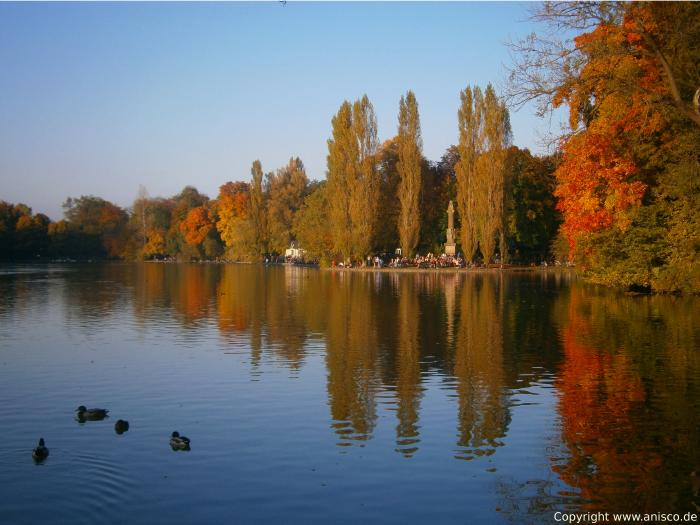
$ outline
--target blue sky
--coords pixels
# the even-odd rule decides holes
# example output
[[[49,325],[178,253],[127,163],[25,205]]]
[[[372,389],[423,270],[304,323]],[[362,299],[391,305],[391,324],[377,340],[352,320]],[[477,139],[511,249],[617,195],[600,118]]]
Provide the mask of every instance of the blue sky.
[[[411,88],[419,101],[425,157],[437,161],[447,147],[457,141],[456,117],[460,90],[470,84],[502,84],[510,57],[503,43],[537,29],[527,19],[529,3],[299,3],[291,0],[284,6],[280,3],[130,3],[0,4],[0,199],[25,203],[57,220],[62,217],[61,204],[68,196],[94,194],[128,207],[142,183],[152,196],[170,196],[189,183],[214,198],[220,185],[229,180],[249,180],[251,162],[259,157],[266,172],[284,165],[290,156],[300,156],[311,179],[324,179],[331,118],[344,99],[353,100],[366,93],[376,107],[380,140],[395,135],[399,97]],[[549,130],[556,132],[559,124],[536,118],[532,107],[511,114],[515,144],[539,151],[538,137]]]

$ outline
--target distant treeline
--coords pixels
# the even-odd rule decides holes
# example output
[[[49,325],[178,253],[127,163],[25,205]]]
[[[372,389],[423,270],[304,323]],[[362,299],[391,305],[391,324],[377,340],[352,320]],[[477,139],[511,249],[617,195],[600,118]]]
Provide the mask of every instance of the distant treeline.
[[[127,210],[99,197],[87,196],[67,199],[63,206],[65,218],[56,222],[24,205],[0,201],[0,258],[14,260],[45,258],[175,259],[180,260],[224,259],[231,260],[261,260],[264,255],[282,254],[293,240],[306,250],[308,258],[327,261],[343,258],[343,253],[333,251],[329,199],[329,182],[308,181],[301,159],[294,158],[284,167],[263,176],[259,161],[254,163],[252,182],[228,182],[221,186],[217,199],[211,199],[189,186],[170,198],[150,198],[142,193]],[[510,183],[506,219],[506,240],[509,256],[513,262],[539,261],[547,256],[559,222],[553,195],[555,158],[533,156],[526,150],[510,147],[505,157]],[[421,157],[421,189],[418,210],[420,221],[417,252],[442,253],[447,222],[446,208],[449,201],[456,198],[455,167],[459,159],[457,147],[450,147],[438,162],[432,163]],[[400,246],[398,229],[401,206],[397,193],[399,183],[397,139],[390,139],[377,149],[380,203],[376,210],[376,232],[367,241],[368,254],[393,253]]]
[[[171,198],[150,198],[143,187],[130,209],[125,209],[93,195],[67,199],[63,206],[65,218],[55,223],[21,204],[0,203],[0,257],[4,259],[71,258],[260,260],[265,256],[283,254],[294,240],[305,252],[305,257],[322,262],[360,260],[379,254],[393,254],[399,246],[409,258],[417,253],[442,253],[446,237],[448,201],[455,200],[460,246],[467,261],[509,260],[513,262],[538,262],[549,257],[560,221],[554,196],[556,157],[537,157],[512,145],[508,112],[490,85],[483,92],[477,87],[463,90],[458,114],[459,144],[449,147],[437,163],[423,157],[418,105],[411,90],[400,99],[397,136],[379,144],[373,107],[366,95],[353,103],[345,101],[332,120],[332,136],[328,141],[327,180],[310,182],[301,159],[292,157],[286,166],[265,174],[259,161],[253,162],[250,182],[227,182],[221,186],[217,198],[211,199],[190,185]]]

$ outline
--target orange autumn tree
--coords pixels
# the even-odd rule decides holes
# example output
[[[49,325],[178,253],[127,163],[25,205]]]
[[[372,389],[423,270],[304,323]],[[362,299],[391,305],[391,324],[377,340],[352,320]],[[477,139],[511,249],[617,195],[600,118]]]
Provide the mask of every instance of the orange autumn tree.
[[[227,249],[227,257],[231,259],[243,259],[247,257],[251,249],[251,239],[252,235],[249,217],[250,185],[244,182],[228,182],[220,187],[219,195],[217,200],[218,216],[216,227]]]
[[[585,57],[585,62],[575,82],[564,83],[555,94],[553,103],[556,108],[566,102],[569,107],[569,121],[571,128],[578,131],[562,142],[563,160],[556,172],[559,185],[554,194],[559,198],[558,208],[564,216],[563,232],[567,235],[573,252],[578,236],[612,227],[625,231],[631,223],[629,209],[641,204],[647,185],[643,182],[633,150],[633,143],[640,135],[649,136],[658,132],[663,124],[663,117],[652,99],[666,92],[656,62],[638,49],[641,45],[640,29],[631,13],[626,13],[622,24],[600,24],[592,31],[574,38],[577,50]],[[644,7],[629,8],[643,13]]]
[[[697,66],[700,61],[700,4],[689,2],[546,2],[534,16],[550,29],[513,45],[517,59],[511,71],[510,101],[516,105],[537,99],[541,113],[555,107],[568,105],[571,132],[561,140],[562,160],[556,173],[558,205],[564,220],[562,228],[572,252],[591,280],[611,285],[667,291],[700,292],[700,160],[696,154],[700,138],[700,77]],[[574,32],[577,37],[566,40]]]
[[[190,210],[187,214],[184,221],[179,225],[180,231],[183,235],[185,240],[189,245],[196,246],[201,245],[214,226],[214,217],[210,210],[205,206],[199,206]]]
[[[159,255],[165,253],[166,249],[165,236],[163,232],[155,228],[151,228],[146,230],[147,241],[144,246],[143,251],[144,255],[147,256]]]

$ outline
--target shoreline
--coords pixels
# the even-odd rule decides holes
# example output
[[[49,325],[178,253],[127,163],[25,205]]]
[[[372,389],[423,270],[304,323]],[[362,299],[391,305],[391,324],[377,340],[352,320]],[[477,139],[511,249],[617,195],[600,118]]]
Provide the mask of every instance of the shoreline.
[[[545,267],[540,265],[534,266],[507,265],[503,268],[499,265],[490,265],[486,267],[434,267],[430,268],[408,267],[354,267],[350,268],[322,266],[315,264],[269,263],[262,263],[247,261],[221,261],[211,260],[189,261],[165,260],[150,260],[138,261],[114,259],[71,259],[65,260],[55,259],[14,260],[0,261],[0,265],[35,265],[58,264],[108,264],[112,263],[121,264],[171,264],[200,265],[204,264],[225,265],[244,265],[270,267],[290,267],[342,272],[399,272],[416,273],[431,272],[446,273],[492,271],[523,272],[550,270],[575,270],[575,267],[549,265]]]
[[[398,268],[392,268],[388,267],[380,268],[368,267],[348,268],[328,267],[319,269],[328,271],[347,272],[363,272],[368,273],[373,272],[390,273],[394,272],[403,273],[466,273],[489,272],[523,272],[546,271],[555,270],[559,271],[566,270],[575,270],[575,267],[547,266],[549,267],[535,266],[510,266],[502,268],[498,265],[494,265],[489,267],[460,268],[456,267],[432,268],[418,268],[414,267]]]

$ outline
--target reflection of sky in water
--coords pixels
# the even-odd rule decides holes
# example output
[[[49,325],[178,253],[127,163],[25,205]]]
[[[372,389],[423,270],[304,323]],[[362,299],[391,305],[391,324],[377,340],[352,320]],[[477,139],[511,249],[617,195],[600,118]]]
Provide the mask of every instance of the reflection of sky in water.
[[[51,522],[106,523],[118,514],[130,523],[226,521],[234,517],[244,521],[377,521],[402,523],[419,521],[538,522],[549,520],[554,509],[619,506],[643,486],[643,472],[629,467],[637,448],[658,459],[645,470],[662,481],[637,497],[642,503],[663,505],[651,489],[682,504],[692,497],[687,476],[696,459],[698,398],[678,395],[698,388],[698,299],[650,298],[632,299],[573,283],[561,274],[343,274],[295,269],[200,265],[114,265],[65,266],[60,274],[51,267],[21,268],[0,274],[0,371],[0,414],[5,442],[0,454],[0,482],[7,488],[5,510],[15,523]],[[109,407],[111,419],[78,425],[72,414],[79,404]],[[40,435],[45,437],[52,453],[46,464],[35,468],[28,453]],[[173,429],[192,438],[192,452],[174,455],[166,445]],[[655,450],[665,424],[681,439],[671,449]],[[633,343],[646,340],[646,352],[656,352],[660,365],[651,367]],[[112,427],[118,417],[130,420],[130,431],[118,437]],[[83,498],[96,498],[98,508],[80,509]],[[626,445],[608,420],[624,428]],[[45,494],[45,503],[33,502],[36,492]],[[611,408],[604,401],[628,398]],[[619,460],[607,463],[613,446]]]

